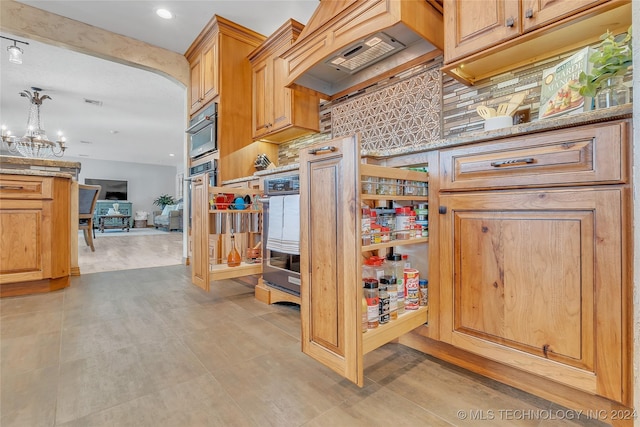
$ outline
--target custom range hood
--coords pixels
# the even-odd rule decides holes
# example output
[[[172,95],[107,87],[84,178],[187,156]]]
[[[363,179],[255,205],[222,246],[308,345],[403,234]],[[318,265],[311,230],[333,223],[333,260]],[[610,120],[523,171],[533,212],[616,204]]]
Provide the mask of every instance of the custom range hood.
[[[298,90],[314,92],[324,99],[331,99],[347,90],[385,76],[400,68],[426,61],[442,53],[444,36],[443,31],[442,0],[320,0],[320,4],[294,44],[281,57],[288,75],[287,86]]]

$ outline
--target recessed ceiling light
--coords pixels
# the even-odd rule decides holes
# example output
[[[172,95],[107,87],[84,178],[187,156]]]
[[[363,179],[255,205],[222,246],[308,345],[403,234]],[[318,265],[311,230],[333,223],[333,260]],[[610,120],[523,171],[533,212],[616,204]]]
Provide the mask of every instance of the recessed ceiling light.
[[[164,19],[172,19],[173,17],[173,15],[169,10],[161,8],[156,10],[156,14],[160,17]]]
[[[169,154],[170,157],[174,157],[176,155],[172,153]]]

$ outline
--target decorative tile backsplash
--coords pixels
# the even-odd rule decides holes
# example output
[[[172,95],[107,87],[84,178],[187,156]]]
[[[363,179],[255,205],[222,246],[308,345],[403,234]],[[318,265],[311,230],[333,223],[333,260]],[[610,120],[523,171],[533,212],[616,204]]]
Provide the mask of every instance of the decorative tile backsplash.
[[[440,138],[441,76],[439,69],[434,68],[385,86],[378,90],[344,101],[332,107],[332,132],[334,137],[350,135],[361,132],[363,150],[383,151],[388,149],[421,145],[428,141],[435,141]]]
[[[335,137],[361,132],[363,149],[381,151],[392,148],[417,146],[442,138],[483,130],[484,122],[475,109],[480,105],[496,106],[507,101],[516,93],[525,91],[526,95],[519,112],[528,112],[529,121],[537,120],[539,108],[542,72],[572,55],[572,51],[478,82],[473,86],[467,86],[440,71],[442,64],[442,56],[431,62],[414,67],[400,74],[383,80],[367,88],[321,105],[320,110],[320,123],[321,133],[302,138],[279,145],[279,166],[298,162],[298,150],[306,146]],[[633,90],[631,72],[625,78],[625,83]]]
[[[321,133],[297,139],[279,146],[279,167],[298,161],[298,150],[314,143],[336,137],[361,133],[363,149],[381,151],[392,148],[416,146],[426,142],[440,139],[441,121],[441,60],[414,67],[395,76],[383,80],[369,87],[332,101],[321,104],[320,111],[320,125]]]

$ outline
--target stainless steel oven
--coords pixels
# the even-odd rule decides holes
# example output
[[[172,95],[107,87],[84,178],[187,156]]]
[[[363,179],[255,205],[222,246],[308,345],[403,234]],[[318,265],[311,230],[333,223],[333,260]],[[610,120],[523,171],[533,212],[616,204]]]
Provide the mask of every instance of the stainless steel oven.
[[[293,175],[265,179],[264,184],[263,215],[263,279],[271,286],[294,295],[300,295],[300,254],[290,254],[266,249],[269,233],[269,198],[273,196],[280,195],[299,194],[299,174]]]

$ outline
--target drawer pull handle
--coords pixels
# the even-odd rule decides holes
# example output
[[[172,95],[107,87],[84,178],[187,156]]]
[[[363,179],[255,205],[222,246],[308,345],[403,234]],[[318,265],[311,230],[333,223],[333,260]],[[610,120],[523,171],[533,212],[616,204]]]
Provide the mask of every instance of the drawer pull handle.
[[[526,164],[530,164],[535,162],[534,158],[524,158],[520,159],[506,160],[494,162],[491,163],[491,166],[496,167],[506,166],[519,164],[522,163]]]
[[[321,147],[314,149],[312,149],[307,153],[315,155],[319,154],[323,152],[334,152],[338,149],[336,147],[332,146],[323,146],[325,147]]]
[[[24,190],[24,186],[20,186],[4,185],[0,185],[0,189],[3,190]]]
[[[514,27],[515,23],[515,21],[513,17],[509,17],[506,21],[506,27]]]
[[[525,14],[525,18],[529,19],[533,18],[533,16],[534,14],[532,9],[530,8],[526,10]]]

